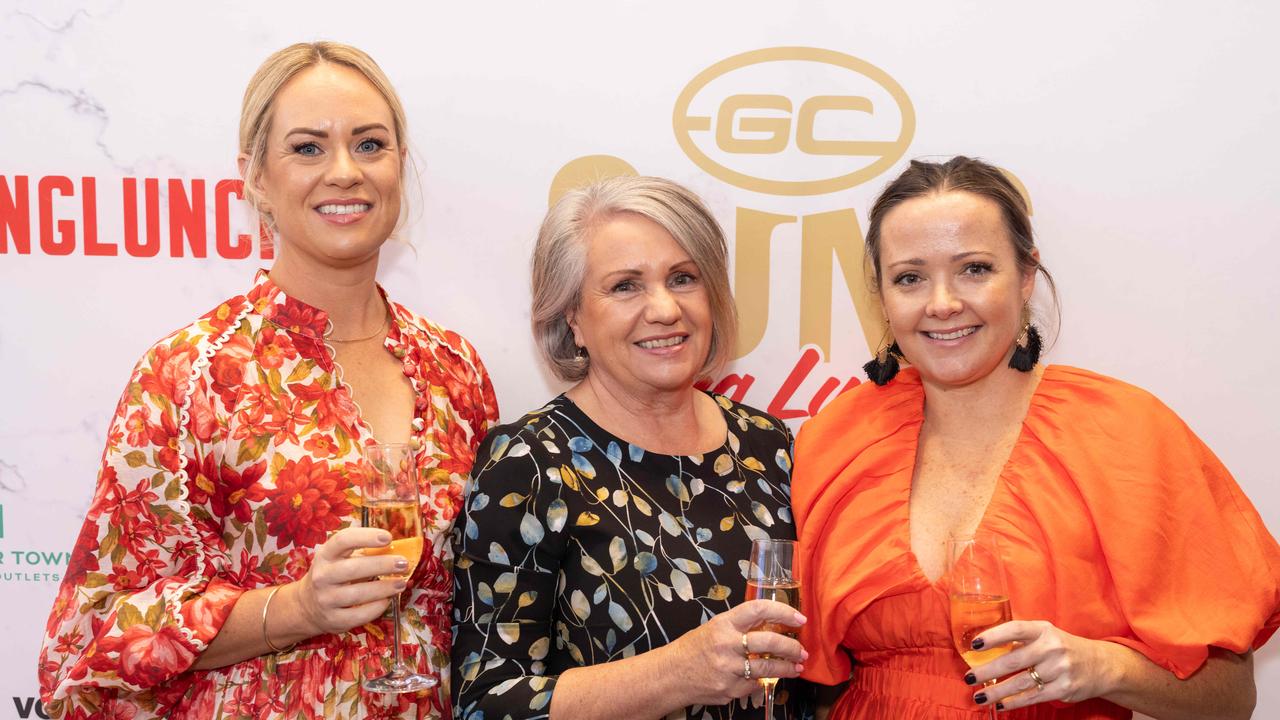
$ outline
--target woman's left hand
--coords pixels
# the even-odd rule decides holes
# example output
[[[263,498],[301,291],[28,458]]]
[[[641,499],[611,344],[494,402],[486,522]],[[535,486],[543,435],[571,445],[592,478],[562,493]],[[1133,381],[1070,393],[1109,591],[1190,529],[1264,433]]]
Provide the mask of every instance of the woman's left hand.
[[[1003,677],[1003,681],[975,692],[975,703],[988,705],[1000,702],[1001,709],[1008,710],[1054,700],[1072,703],[1108,694],[1113,688],[1118,664],[1110,652],[1115,646],[1111,643],[1083,638],[1066,632],[1046,621],[1012,621],[992,628],[979,635],[973,643],[989,648],[1016,643],[1022,645],[1002,657],[973,669],[964,679],[975,688],[985,682]]]

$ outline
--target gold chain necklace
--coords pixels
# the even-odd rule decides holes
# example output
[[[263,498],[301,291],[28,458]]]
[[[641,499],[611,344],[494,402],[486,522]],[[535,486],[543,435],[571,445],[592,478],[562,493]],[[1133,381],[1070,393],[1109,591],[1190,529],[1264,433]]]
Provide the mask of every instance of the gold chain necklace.
[[[366,341],[385,334],[389,327],[390,319],[389,312],[384,316],[383,321],[378,330],[371,334],[363,337],[344,339],[332,338],[326,333],[325,337],[326,341],[334,343],[354,343]]]

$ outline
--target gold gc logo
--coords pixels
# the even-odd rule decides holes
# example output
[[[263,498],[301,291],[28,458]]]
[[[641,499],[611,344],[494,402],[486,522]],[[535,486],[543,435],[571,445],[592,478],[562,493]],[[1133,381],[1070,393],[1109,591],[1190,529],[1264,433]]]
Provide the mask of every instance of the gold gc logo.
[[[851,188],[882,173],[903,156],[914,134],[915,112],[903,88],[884,71],[860,59],[830,50],[800,47],[780,47],[750,51],[720,61],[695,76],[677,98],[672,123],[680,147],[697,166],[718,179],[744,189],[773,195],[804,196],[830,193]],[[794,87],[807,95],[801,99],[760,91],[767,88]]]

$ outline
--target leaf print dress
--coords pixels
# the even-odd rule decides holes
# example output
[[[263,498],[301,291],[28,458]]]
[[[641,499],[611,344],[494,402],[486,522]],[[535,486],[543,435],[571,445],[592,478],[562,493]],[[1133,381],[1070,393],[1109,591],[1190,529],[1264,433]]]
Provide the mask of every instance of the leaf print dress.
[[[558,675],[569,669],[626,658],[664,645],[744,600],[747,559],[752,538],[795,538],[789,499],[790,433],[781,422],[719,396],[715,398],[729,424],[725,445],[705,455],[674,456],[651,453],[609,434],[563,395],[515,423],[493,429],[479,450],[471,490],[454,534],[459,544],[455,568],[454,715],[468,720],[547,717]],[[686,708],[685,718],[759,718],[764,710],[739,704]],[[807,694],[785,680],[779,687],[775,718],[798,718]]]
[[[283,653],[265,655],[214,670],[194,670],[192,666],[214,638],[243,591],[297,580],[307,572],[315,547],[335,531],[359,523],[360,498],[351,478],[361,465],[361,446],[373,440],[323,338],[328,322],[325,312],[288,297],[261,272],[253,288],[154,345],[137,365],[110,424],[97,489],[50,617],[38,667],[42,697],[51,716],[74,718],[262,718],[449,717],[436,692],[401,696],[364,693],[359,687],[363,674],[383,672],[392,630],[387,618],[341,634],[316,636]],[[391,321],[384,346],[399,359],[416,395],[412,439],[419,468],[423,531],[429,547],[402,597],[405,658],[421,672],[438,673],[447,686],[452,548],[447,541],[479,438],[498,416],[492,386],[474,350],[464,339],[389,301]]]

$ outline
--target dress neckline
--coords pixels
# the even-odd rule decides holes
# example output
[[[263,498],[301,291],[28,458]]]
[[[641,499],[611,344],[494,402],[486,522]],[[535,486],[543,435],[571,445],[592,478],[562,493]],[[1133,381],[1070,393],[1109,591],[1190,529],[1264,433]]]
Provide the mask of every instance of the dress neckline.
[[[726,434],[724,440],[716,447],[706,452],[681,455],[654,451],[628,441],[603,428],[584,410],[565,393],[558,395],[550,404],[571,412],[585,428],[593,434],[598,433],[606,438],[645,454],[674,458],[688,458],[699,462],[706,456],[728,449],[733,450],[730,439],[733,424],[742,419],[732,413],[733,402],[727,399],[722,403],[722,397],[707,391],[699,391],[707,395],[715,402],[726,422]]]
[[[909,430],[909,455],[911,459],[902,470],[905,480],[903,484],[901,510],[904,519],[901,525],[905,550],[912,573],[936,592],[947,593],[947,580],[945,572],[933,580],[927,576],[911,543],[911,528],[910,502],[915,471],[918,464],[917,457],[921,432],[923,428],[925,392],[917,372],[912,369],[903,372],[911,373],[905,380],[915,385],[914,391],[918,394],[911,409],[913,417],[908,424],[915,426]],[[994,486],[973,533],[990,532],[991,510],[1007,489],[1008,473],[1016,465],[1015,460],[1023,450],[1028,433],[1028,424],[1042,397],[1046,381],[1050,375],[1056,373],[1057,365],[1046,365],[1031,394],[1026,411],[1019,425],[1018,433],[1008,455],[996,476]]]
[[[334,386],[345,391],[355,410],[350,429],[351,441],[358,447],[379,443],[353,389],[346,380],[344,368],[337,362],[337,353],[326,336],[331,329],[328,313],[324,310],[291,296],[272,280],[267,269],[259,269],[247,298],[260,315],[271,324],[292,334],[300,341],[312,344],[326,370],[331,373]],[[387,327],[381,342],[382,349],[402,362],[403,371],[415,399],[415,407],[409,418],[410,429],[408,442],[418,457],[424,444],[425,422],[418,417],[422,407],[421,399],[429,389],[422,387],[417,377],[417,362],[421,362],[418,351],[405,335],[410,322],[407,311],[389,298],[381,284],[374,284],[387,309]]]

